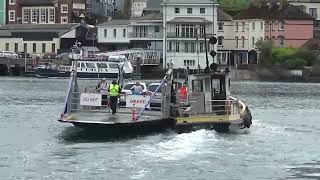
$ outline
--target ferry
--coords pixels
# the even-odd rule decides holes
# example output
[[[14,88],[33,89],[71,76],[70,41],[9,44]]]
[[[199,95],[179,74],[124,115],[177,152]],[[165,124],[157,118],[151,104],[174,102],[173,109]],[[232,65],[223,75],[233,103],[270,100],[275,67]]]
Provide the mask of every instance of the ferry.
[[[35,71],[36,76],[39,77],[70,77],[70,73],[73,71],[72,67],[78,68],[77,69],[78,75],[76,75],[80,78],[117,78],[119,73],[119,67],[121,63],[124,65],[124,76],[129,78],[132,75],[133,69],[132,65],[130,61],[119,62],[103,61],[94,61],[92,60],[88,61],[80,60],[78,61],[77,62],[77,66],[59,66],[55,64],[49,63],[39,65]]]

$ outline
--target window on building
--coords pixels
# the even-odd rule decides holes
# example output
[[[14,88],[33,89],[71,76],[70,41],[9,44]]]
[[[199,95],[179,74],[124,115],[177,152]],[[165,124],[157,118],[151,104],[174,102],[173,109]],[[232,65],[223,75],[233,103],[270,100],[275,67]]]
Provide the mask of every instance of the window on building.
[[[187,14],[192,14],[192,8],[187,8]]]
[[[49,23],[55,23],[55,9],[53,8],[49,8]]]
[[[239,39],[236,35],[235,39],[236,43],[235,41],[236,44],[236,47],[240,46],[239,45]]]
[[[68,4],[62,4],[61,7],[61,13],[68,13]]]
[[[180,52],[179,48],[180,50],[179,46],[179,42],[176,42],[176,50],[175,48],[176,52]]]
[[[31,9],[32,14],[31,23],[38,23],[38,9]]]
[[[116,29],[113,29],[113,38],[116,38]]]
[[[309,13],[312,17],[317,18],[317,8],[309,8]]]
[[[18,52],[18,43],[15,43],[14,46],[14,52]]]
[[[199,48],[200,53],[203,53],[204,51],[204,44],[205,43],[201,42],[200,41]]]
[[[33,53],[36,53],[37,48],[36,43],[33,43]]]
[[[277,37],[279,38],[279,44],[280,46],[284,46],[284,37],[282,36]]]
[[[155,26],[155,32],[160,32],[160,26]]]
[[[24,51],[22,51],[26,53],[27,51],[27,43],[24,43]]]
[[[104,29],[104,38],[107,38],[107,29]]]
[[[46,23],[46,9],[40,9],[40,23]]]
[[[186,49],[184,49],[187,54],[189,51],[189,44],[190,43],[186,42],[184,44],[184,48]]]
[[[275,21],[272,21],[271,23],[272,31],[275,31]]]
[[[24,23],[28,23],[30,20],[30,9],[28,8],[23,8],[22,13],[23,11],[23,15],[21,16],[23,16],[22,21]]]
[[[123,37],[126,37],[126,29],[123,29]]]
[[[260,31],[264,30],[263,29],[263,24],[265,23],[261,22],[260,23]]]
[[[244,36],[241,37],[242,41],[242,47],[246,46],[245,45],[245,40]]]
[[[218,46],[223,46],[223,41],[224,37],[223,36],[219,36],[218,39]]]
[[[195,43],[193,41],[191,44],[191,53],[195,53]]]
[[[68,17],[67,16],[63,16],[62,18],[61,16],[61,24],[67,24],[68,22]]]
[[[269,21],[266,21],[265,26],[266,31],[269,31],[269,25],[270,27]]]
[[[237,21],[235,25],[236,27],[236,33],[239,29],[239,23]]]
[[[284,30],[284,24],[285,24],[283,20],[279,21],[279,30],[282,31]]]
[[[17,0],[9,0],[9,5],[15,5],[16,1]]]
[[[252,46],[255,46],[255,37],[252,37]]]
[[[52,43],[52,48],[51,52],[55,53],[56,51],[55,43]]]
[[[9,51],[9,43],[5,43],[5,50],[8,51]]]
[[[180,26],[178,25],[174,26],[176,27],[175,30],[175,37],[179,37],[180,35]]]
[[[168,51],[171,52],[172,50],[172,41],[169,41],[168,44]]]
[[[180,13],[180,8],[175,8],[175,13],[178,14]]]
[[[242,30],[244,33],[245,29],[245,22],[242,22]]]
[[[195,60],[184,60],[184,66],[189,67],[191,66],[195,66]]]
[[[200,8],[200,14],[205,14],[205,8]]]
[[[224,29],[223,30],[224,24],[223,22],[219,22],[218,25],[218,31],[223,31]]]
[[[15,21],[15,10],[11,10],[7,11],[9,12],[9,21],[12,21],[10,22]]]
[[[42,43],[42,53],[46,53],[46,44],[44,43]]]
[[[252,22],[252,30],[255,30],[255,22]]]

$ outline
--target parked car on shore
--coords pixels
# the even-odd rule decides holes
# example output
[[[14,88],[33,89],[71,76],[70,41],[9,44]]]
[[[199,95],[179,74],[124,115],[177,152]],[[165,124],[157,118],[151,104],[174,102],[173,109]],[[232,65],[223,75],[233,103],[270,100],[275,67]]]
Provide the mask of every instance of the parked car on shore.
[[[0,57],[6,58],[17,59],[18,57],[19,56],[15,53],[14,53],[7,51],[0,51]]]
[[[128,83],[124,84],[124,85],[120,93],[120,97],[119,104],[123,106],[127,105],[126,104],[126,95],[131,95],[132,93],[131,89],[135,84],[135,82],[132,82]],[[144,94],[147,90],[147,88],[146,83],[140,82],[140,84],[142,87]]]
[[[18,56],[18,58],[31,58],[31,55],[29,53],[21,52],[16,52],[16,53]]]

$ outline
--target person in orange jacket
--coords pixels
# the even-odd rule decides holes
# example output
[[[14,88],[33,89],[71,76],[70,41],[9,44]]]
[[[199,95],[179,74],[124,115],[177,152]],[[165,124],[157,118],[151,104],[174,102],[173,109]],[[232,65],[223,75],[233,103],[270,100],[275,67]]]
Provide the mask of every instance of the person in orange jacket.
[[[187,88],[183,83],[182,85],[179,89],[179,96],[180,102],[185,102],[187,99]]]

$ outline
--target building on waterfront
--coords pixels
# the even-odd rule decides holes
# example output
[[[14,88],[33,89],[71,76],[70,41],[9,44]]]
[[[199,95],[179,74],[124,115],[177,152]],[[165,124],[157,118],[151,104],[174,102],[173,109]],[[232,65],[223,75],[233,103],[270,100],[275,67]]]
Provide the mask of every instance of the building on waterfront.
[[[131,4],[132,5],[131,8],[131,18],[139,17],[142,16],[143,11],[147,6],[147,1],[149,0],[130,0],[132,1]]]
[[[261,7],[252,6],[238,15],[234,19],[241,21],[248,21],[258,20],[257,28],[255,29],[259,29],[259,22],[260,24],[262,19],[264,23],[264,40],[272,40],[276,46],[283,47],[300,47],[310,39],[313,38],[314,25],[314,18],[308,14],[295,7],[291,5],[286,5],[282,7],[276,6],[270,7],[266,6],[259,6]],[[255,38],[259,38],[260,35],[259,32]]]
[[[289,3],[297,7],[304,12],[309,14],[310,15],[315,18],[315,27],[319,29],[320,27],[320,1],[318,0],[288,0]]]
[[[4,0],[0,2],[0,26],[6,24],[6,1]]]
[[[8,5],[7,8],[7,24],[50,24],[59,23],[63,24],[70,23],[75,23],[84,22],[86,15],[86,0],[6,0]]]
[[[168,62],[173,61],[175,70],[176,69],[188,67],[191,69],[197,69],[199,65],[202,70],[206,67],[205,42],[204,33],[206,30],[207,38],[208,39],[218,33],[217,22],[217,9],[218,5],[217,1],[211,0],[187,0],[183,1],[175,0],[164,0],[162,4],[164,36],[163,41],[164,67]],[[217,45],[208,45],[208,51],[215,49],[217,51]],[[209,64],[217,61],[209,56]],[[205,29],[203,26],[205,23]]]
[[[26,52],[32,54],[41,54],[54,52],[55,53],[63,52],[69,50],[76,40],[80,41],[84,45],[88,44],[87,40],[86,40],[89,29],[89,27],[81,24],[10,24],[0,27],[0,51],[22,52]]]

